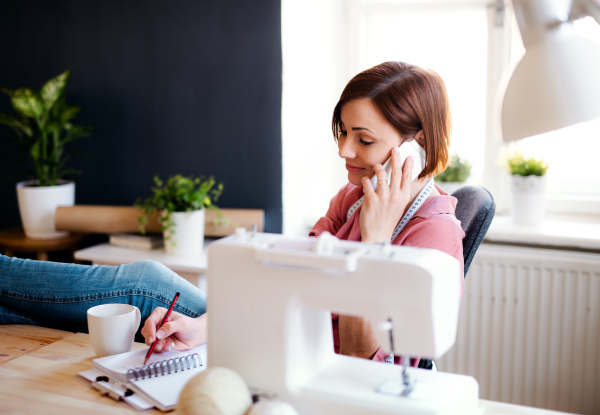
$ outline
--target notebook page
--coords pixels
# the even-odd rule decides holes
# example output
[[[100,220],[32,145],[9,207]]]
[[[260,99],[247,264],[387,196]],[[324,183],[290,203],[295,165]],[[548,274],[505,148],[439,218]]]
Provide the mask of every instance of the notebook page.
[[[163,411],[168,411],[174,409],[177,403],[182,390],[188,381],[193,377],[206,369],[207,355],[207,345],[205,344],[188,351],[188,354],[197,353],[201,358],[203,366],[197,368],[178,372],[174,374],[155,377],[137,380],[132,380],[129,385],[131,389],[153,403],[158,408]]]
[[[133,368],[142,366],[148,350],[148,348],[140,350],[94,359],[93,364],[94,369],[98,370],[111,377],[117,379],[123,383],[127,383],[127,371]],[[179,357],[190,355],[195,353],[199,354],[202,360],[203,367],[206,367],[206,343],[193,349],[182,351],[173,351],[161,353],[153,353],[149,359],[148,364]]]
[[[178,401],[179,397],[184,387],[191,378],[206,369],[206,365],[197,368],[183,371],[174,374],[137,380],[132,380],[129,385],[132,390],[154,404],[158,408],[163,411],[168,411],[174,409]]]

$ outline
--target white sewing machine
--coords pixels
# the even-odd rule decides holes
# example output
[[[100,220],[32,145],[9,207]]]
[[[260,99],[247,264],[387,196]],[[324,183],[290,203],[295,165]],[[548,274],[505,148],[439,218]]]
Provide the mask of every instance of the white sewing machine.
[[[208,282],[209,338],[208,365],[227,367],[239,372],[249,385],[271,393],[292,404],[302,415],[449,414],[465,415],[477,413],[478,383],[471,377],[414,368],[407,368],[408,380],[400,366],[334,354],[331,312],[366,317],[377,327],[391,319],[395,354],[436,358],[444,354],[454,344],[458,318],[461,282],[460,267],[455,258],[436,250],[385,245],[373,245],[338,240],[329,234],[316,238],[291,238],[280,235],[259,233],[239,233],[210,244],[209,252]],[[383,350],[390,351],[390,332],[375,329]]]

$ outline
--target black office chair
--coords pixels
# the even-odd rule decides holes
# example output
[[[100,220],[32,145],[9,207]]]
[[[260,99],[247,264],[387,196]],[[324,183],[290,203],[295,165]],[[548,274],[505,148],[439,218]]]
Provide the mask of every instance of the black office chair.
[[[455,213],[457,219],[461,222],[461,226],[466,235],[463,241],[464,273],[465,279],[472,260],[478,248],[485,236],[493,219],[495,211],[495,203],[493,198],[489,191],[482,187],[470,186],[466,186],[457,190],[451,195],[458,200]]]
[[[455,191],[452,195],[458,200],[456,208],[455,215],[460,222],[465,235],[463,242],[464,274],[465,279],[472,260],[478,248],[485,236],[493,219],[495,211],[495,203],[491,194],[484,187],[466,186]],[[426,369],[432,369],[433,365],[433,360],[427,359],[421,359],[419,363],[418,367]]]

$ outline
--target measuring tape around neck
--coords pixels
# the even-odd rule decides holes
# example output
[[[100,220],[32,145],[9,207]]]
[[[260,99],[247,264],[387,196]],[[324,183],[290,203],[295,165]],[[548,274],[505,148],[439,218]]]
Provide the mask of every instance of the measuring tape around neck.
[[[396,227],[391,238],[392,243],[412,217],[427,198],[435,187],[433,178],[432,177],[415,199]],[[347,221],[351,217],[362,204],[364,200],[364,195],[359,200],[352,205],[348,211],[347,216]]]

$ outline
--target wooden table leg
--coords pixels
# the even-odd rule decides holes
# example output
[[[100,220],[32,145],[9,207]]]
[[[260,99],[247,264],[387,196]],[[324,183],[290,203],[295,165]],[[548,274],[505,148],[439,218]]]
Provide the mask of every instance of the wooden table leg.
[[[41,251],[39,252],[37,252],[37,259],[40,261],[48,261],[48,256],[47,252]]]

